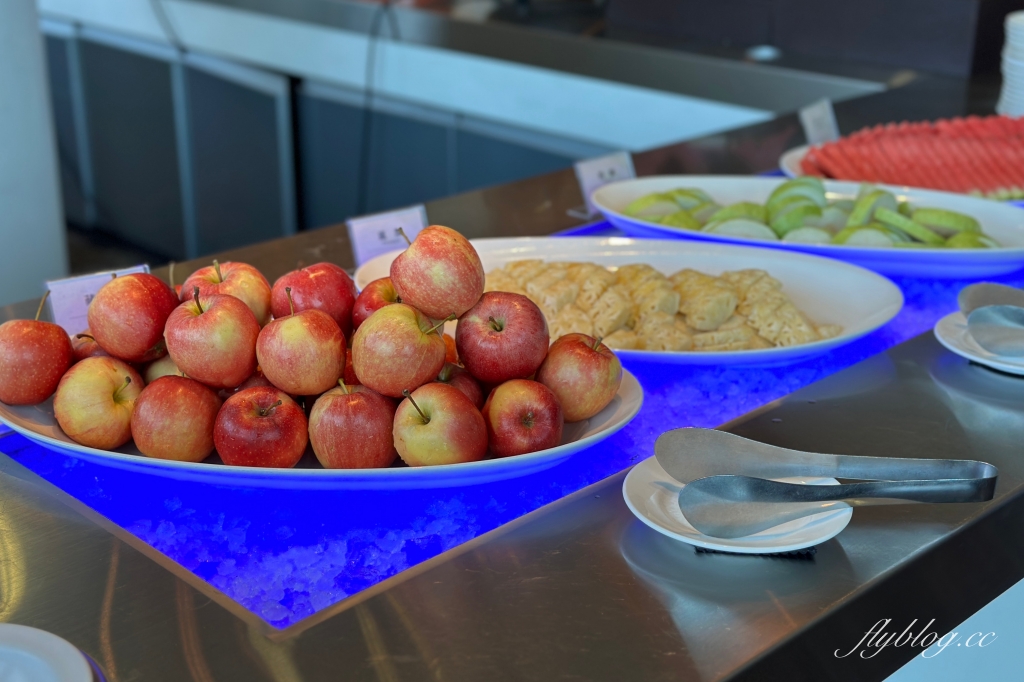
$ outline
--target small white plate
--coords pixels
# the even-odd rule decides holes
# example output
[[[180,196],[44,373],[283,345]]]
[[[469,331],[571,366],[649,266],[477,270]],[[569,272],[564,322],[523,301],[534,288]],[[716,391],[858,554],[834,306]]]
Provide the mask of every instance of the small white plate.
[[[763,269],[782,283],[784,293],[817,324],[839,324],[844,331],[837,337],[802,345],[745,351],[713,352],[672,352],[619,350],[615,353],[625,362],[652,362],[670,364],[730,366],[779,366],[816,356],[853,341],[884,325],[899,312],[903,304],[902,292],[890,280],[858,267],[803,254],[730,245],[680,240],[669,241],[612,237],[559,237],[472,240],[487,273],[514,260],[537,259],[548,261],[587,261],[611,268],[634,263],[646,263],[667,275],[688,267],[714,276],[726,271],[754,268]],[[388,276],[391,262],[402,251],[396,251],[373,258],[355,272],[355,284],[362,289],[372,280]]]
[[[32,627],[0,622],[0,680],[30,680],[34,682],[91,682],[93,678],[89,665],[83,655],[70,643],[54,634]]]
[[[938,341],[946,348],[952,352],[964,358],[1000,371],[1016,375],[1024,375],[1024,357],[1016,358],[996,355],[984,349],[976,342],[968,331],[967,320],[962,312],[957,311],[944,317],[937,322],[934,328],[934,333]]]
[[[706,241],[750,245],[777,250],[814,254],[859,265],[883,274],[947,279],[989,277],[1014,271],[1024,267],[1024,211],[1010,204],[953,193],[880,184],[879,187],[914,205],[952,210],[972,216],[980,223],[985,232],[1001,244],[1001,248],[982,249],[865,247],[829,244],[805,244],[713,234],[692,230],[678,229],[623,214],[623,209],[634,200],[652,193],[687,187],[702,189],[720,204],[727,205],[742,201],[764,203],[775,188],[786,180],[776,177],[675,175],[671,176],[651,176],[611,183],[595,191],[591,201],[614,226],[633,236],[650,238]],[[826,195],[830,200],[855,198],[861,183],[825,180]]]
[[[693,528],[683,515],[678,505],[678,493],[684,486],[668,474],[653,456],[636,465],[625,478],[623,485],[623,496],[628,507],[641,521],[658,532],[683,542],[706,549],[747,554],[781,553],[799,550],[825,542],[840,533],[849,523],[853,510],[849,507],[824,512],[789,522],[747,537],[730,539],[716,538],[705,535]],[[779,480],[812,485],[834,485],[839,482],[832,478],[787,478]]]

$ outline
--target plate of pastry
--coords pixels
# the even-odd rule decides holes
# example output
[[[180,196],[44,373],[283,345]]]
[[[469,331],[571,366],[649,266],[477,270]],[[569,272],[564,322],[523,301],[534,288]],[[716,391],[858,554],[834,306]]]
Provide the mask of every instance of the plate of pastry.
[[[884,277],[857,266],[805,254],[705,242],[604,237],[473,239],[487,274],[486,290],[520,293],[534,301],[545,314],[552,339],[572,331],[600,337],[627,363],[640,361],[700,365],[781,365],[816,356],[851,342],[888,323],[904,304],[901,290]],[[398,251],[374,258],[359,268],[354,281],[361,289],[374,280],[387,276]]]

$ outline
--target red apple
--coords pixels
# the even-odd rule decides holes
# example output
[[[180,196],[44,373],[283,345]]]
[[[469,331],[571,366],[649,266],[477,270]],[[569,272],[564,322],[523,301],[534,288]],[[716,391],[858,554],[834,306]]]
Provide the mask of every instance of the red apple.
[[[438,375],[436,381],[448,384],[462,391],[479,410],[484,405],[484,396],[483,391],[480,385],[465,368],[447,362]]]
[[[617,394],[622,378],[622,368],[620,360],[608,347],[588,335],[574,333],[562,336],[553,343],[544,362],[537,373],[536,379],[550,389],[560,401],[566,423],[580,421],[594,416],[606,407]]]
[[[59,325],[38,320],[46,299],[44,295],[34,320],[11,320],[0,325],[0,401],[13,405],[30,405],[44,401],[55,391],[62,377],[74,360],[72,344],[65,331]]]
[[[487,430],[481,413],[460,390],[444,383],[429,383],[411,392],[399,406],[395,415],[393,430],[394,444],[403,461],[410,466],[450,464],[482,460],[487,450]]]
[[[87,316],[89,329],[98,344],[111,356],[133,363],[147,362],[163,356],[166,352],[163,336],[165,322],[178,304],[177,298],[167,284],[150,274],[135,273],[114,278],[100,289],[89,304]]]
[[[560,444],[563,430],[563,415],[559,402],[552,391],[539,382],[515,378],[496,387],[487,399],[482,411],[487,428],[490,451],[498,458],[529,453],[555,447]]]
[[[56,420],[67,436],[76,442],[93,448],[110,450],[121,446],[131,438],[131,419],[137,398],[143,389],[143,380],[129,364],[112,357],[94,357],[85,359],[71,367],[60,381],[55,393],[53,405]]]
[[[376,311],[383,307],[394,303],[401,302],[389,277],[385,277],[370,282],[357,297],[354,304],[352,314],[353,326],[357,328]]]
[[[342,382],[340,386],[325,393],[318,398],[312,409],[309,421],[309,438],[317,458],[326,469],[342,469],[383,468],[391,465],[397,457],[392,434],[395,406],[391,400],[363,386],[349,386]]]
[[[109,354],[100,347],[87,328],[84,332],[77,334],[71,338],[71,342],[73,351],[74,362],[78,362],[87,357],[107,356]]]
[[[391,263],[390,276],[398,296],[406,303],[418,309],[432,319],[443,319],[453,313],[457,318],[474,306],[484,292],[484,270],[477,252],[465,237],[450,228],[434,225],[421,231],[407,249]]]
[[[256,354],[263,374],[275,386],[293,395],[314,396],[331,389],[343,375],[345,364],[346,339],[340,328],[331,316],[320,310],[309,309],[274,319],[260,332],[256,347]]]
[[[444,342],[429,319],[410,305],[398,303],[379,309],[357,329],[352,341],[353,367],[360,383],[386,396],[401,397],[404,390],[413,390],[435,378],[443,366],[445,359]]]
[[[271,311],[271,287],[266,278],[254,267],[245,263],[233,262],[219,263],[215,259],[212,265],[200,269],[192,273],[181,286],[180,300],[184,302],[192,299],[194,287],[199,286],[201,296],[218,294],[234,296],[244,302],[253,313],[258,323],[262,326],[269,322]]]
[[[169,354],[148,364],[143,371],[143,377],[147,386],[159,378],[165,376],[184,376]]]
[[[306,417],[302,408],[287,394],[273,387],[254,387],[237,392],[225,401],[217,416],[214,429],[214,442],[218,453],[225,464],[240,466],[291,468],[301,459],[308,441]]]
[[[190,462],[201,462],[214,450],[213,432],[221,401],[212,390],[195,380],[179,376],[167,375],[158,378],[144,388],[137,398],[131,418],[131,431],[135,444],[143,454],[154,458]]]
[[[239,299],[233,296],[220,294],[201,296],[194,286],[192,300],[181,304],[167,320],[165,335],[169,354],[182,373],[213,388],[232,388],[242,383],[256,370],[256,342],[260,332],[259,324],[250,309]]]
[[[274,283],[271,295],[271,310],[276,319],[289,315],[291,310],[285,289],[290,287],[293,310],[299,312],[309,309],[316,309],[326,313],[336,322],[347,338],[352,333],[352,311],[358,292],[351,278],[339,265],[323,262],[286,273]]]
[[[459,320],[456,331],[456,342],[459,358],[474,377],[487,384],[499,384],[511,379],[531,377],[543,361],[548,350],[549,336],[545,317],[536,304],[523,295],[506,292],[488,292]]]

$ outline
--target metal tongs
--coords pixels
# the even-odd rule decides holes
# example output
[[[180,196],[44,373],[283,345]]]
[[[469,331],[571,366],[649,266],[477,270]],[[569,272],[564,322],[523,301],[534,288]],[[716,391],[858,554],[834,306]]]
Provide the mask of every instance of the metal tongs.
[[[679,493],[679,508],[692,526],[703,534],[726,539],[751,535],[805,516],[848,507],[886,504],[972,502],[988,501],[993,497],[999,470],[989,463],[971,460],[916,459],[810,453],[761,443],[722,431],[696,428],[682,428],[663,433],[654,445],[657,460],[669,475],[685,485]],[[871,481],[841,485],[807,485],[767,480],[790,477],[823,477]]]

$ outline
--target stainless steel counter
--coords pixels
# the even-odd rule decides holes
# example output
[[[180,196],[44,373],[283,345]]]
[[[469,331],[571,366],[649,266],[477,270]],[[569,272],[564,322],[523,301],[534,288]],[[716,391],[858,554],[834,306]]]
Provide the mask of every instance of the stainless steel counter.
[[[920,650],[888,648],[870,660],[833,655],[853,648],[872,624],[885,617],[902,628],[916,618],[941,635],[1024,576],[1024,462],[1019,455],[1024,432],[1024,382],[971,365],[943,351],[928,334],[798,392],[727,429],[746,436],[789,447],[853,454],[986,459],[1001,470],[996,498],[989,503],[861,508],[843,533],[820,546],[812,560],[700,554],[645,527],[631,515],[620,496],[623,472],[440,556],[284,630],[274,631],[188,572],[6,458],[0,458],[0,619],[55,631],[95,658],[111,680],[519,680],[523,679],[656,680],[882,679]]]

